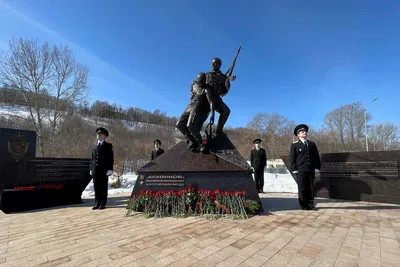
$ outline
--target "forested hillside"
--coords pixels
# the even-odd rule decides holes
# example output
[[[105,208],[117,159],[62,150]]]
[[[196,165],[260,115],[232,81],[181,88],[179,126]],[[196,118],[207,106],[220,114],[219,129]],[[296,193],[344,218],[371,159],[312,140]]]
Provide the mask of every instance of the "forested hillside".
[[[95,141],[95,129],[99,126],[105,126],[110,132],[109,141],[113,143],[115,154],[117,173],[127,169],[135,169],[149,160],[154,139],[161,139],[163,149],[167,149],[183,138],[175,128],[177,118],[169,116],[160,110],[148,111],[135,107],[123,108],[116,103],[98,100],[91,103],[87,101],[90,90],[88,68],[84,64],[77,62],[69,48],[64,46],[51,47],[47,44],[39,44],[34,40],[20,39],[11,40],[9,51],[3,51],[0,61],[0,114],[0,127],[32,130],[37,132],[38,140],[37,156],[48,157],[89,157],[92,146]],[[332,152],[365,151],[366,147],[365,125],[367,129],[369,150],[387,150],[400,149],[399,126],[391,122],[375,125],[371,124],[372,116],[368,113],[364,114],[365,108],[360,103],[350,103],[326,113],[323,129],[314,129],[311,124],[310,139],[316,142],[320,152]],[[259,111],[243,128],[226,128],[227,133],[242,155],[248,158],[254,138],[262,138],[269,158],[278,158],[289,153],[290,146],[293,140],[293,130],[297,123],[279,114]]]

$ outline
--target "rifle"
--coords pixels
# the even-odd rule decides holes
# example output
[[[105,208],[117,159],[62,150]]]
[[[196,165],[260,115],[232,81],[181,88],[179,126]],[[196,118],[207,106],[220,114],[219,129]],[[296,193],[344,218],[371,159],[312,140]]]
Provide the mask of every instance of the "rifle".
[[[235,58],[234,59],[232,64],[228,70],[225,74],[230,81],[234,79],[232,75],[236,62],[236,61],[241,50],[241,45],[238,50]],[[229,88],[226,93],[221,96],[223,96],[227,95],[229,91],[230,88]]]

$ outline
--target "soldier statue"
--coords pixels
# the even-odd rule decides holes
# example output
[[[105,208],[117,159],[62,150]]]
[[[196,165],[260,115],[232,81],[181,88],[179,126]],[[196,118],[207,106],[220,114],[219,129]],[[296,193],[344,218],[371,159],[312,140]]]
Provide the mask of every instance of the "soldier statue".
[[[223,131],[223,127],[227,121],[230,114],[230,110],[228,106],[223,102],[222,97],[227,94],[230,88],[230,80],[235,80],[236,76],[229,77],[221,72],[222,61],[218,58],[214,58],[212,62],[212,72],[208,72],[206,75],[206,86],[211,89],[212,93],[214,96],[215,110],[220,114],[219,117],[215,133],[217,137],[222,136],[227,136]]]
[[[240,52],[241,47],[240,47],[232,64],[228,71],[224,75],[220,70],[222,63],[221,59],[215,57],[212,62],[212,71],[205,74],[201,72],[198,76],[197,80],[192,83],[191,90],[192,94],[190,103],[179,119],[176,126],[186,138],[192,151],[200,151],[204,153],[208,153],[207,143],[205,139],[203,142],[200,132],[203,125],[211,111],[210,123],[209,124],[210,128],[208,132],[206,129],[206,139],[209,139],[211,134],[211,128],[214,122],[215,112],[216,110],[220,115],[215,133],[216,137],[227,135],[222,131],[224,126],[227,121],[230,114],[230,109],[222,100],[222,96],[225,96],[229,92],[230,86],[230,81],[236,80],[236,76],[231,76],[238,56]]]
[[[186,138],[189,143],[189,148],[194,151],[198,150],[203,151],[204,149],[203,141],[200,132],[204,123],[207,119],[211,111],[211,123],[213,123],[215,114],[214,105],[214,96],[211,90],[206,85],[206,74],[202,73],[199,73],[197,79],[198,80],[193,81],[191,87],[191,99],[190,103],[180,117],[176,125],[178,129]]]

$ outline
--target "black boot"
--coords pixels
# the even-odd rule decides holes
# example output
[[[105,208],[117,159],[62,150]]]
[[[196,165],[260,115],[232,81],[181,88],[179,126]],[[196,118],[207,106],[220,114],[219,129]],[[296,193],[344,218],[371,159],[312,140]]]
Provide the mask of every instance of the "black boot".
[[[224,130],[222,130],[226,122],[227,122],[228,116],[221,116],[223,115],[219,116],[219,118],[215,133],[216,137],[225,137],[228,135],[222,131]]]
[[[190,141],[188,147],[189,149],[194,150],[192,149],[196,149],[201,145],[196,141]]]

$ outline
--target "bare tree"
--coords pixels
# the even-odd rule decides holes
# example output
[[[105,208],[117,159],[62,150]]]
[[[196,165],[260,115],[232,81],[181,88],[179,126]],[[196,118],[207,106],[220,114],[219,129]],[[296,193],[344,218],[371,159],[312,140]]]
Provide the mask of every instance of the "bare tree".
[[[50,149],[50,152],[56,140],[56,137],[59,132],[61,123],[67,119],[73,109],[71,107],[78,103],[86,97],[89,89],[88,84],[89,72],[87,66],[76,61],[68,47],[64,46],[50,48],[46,42],[40,46],[36,40],[29,40],[21,38],[17,39],[13,38],[9,43],[9,51],[0,51],[0,78],[5,83],[12,85],[12,88],[21,92],[30,115],[31,122],[38,135],[39,152],[41,156],[45,156]],[[44,103],[43,96],[50,96],[50,103]],[[50,104],[50,108],[44,104]]]
[[[364,109],[363,105],[359,104],[352,104],[344,105],[338,108],[328,112],[324,120],[326,131],[335,137],[334,143],[337,145],[339,152],[350,151],[359,151],[364,147],[362,142],[365,142],[365,131],[363,130],[365,126]],[[367,123],[371,120],[372,116],[367,113]]]
[[[248,128],[258,131],[260,136],[263,140],[264,145],[266,149],[268,156],[274,158],[278,158],[279,156],[287,153],[290,147],[289,143],[290,144],[293,139],[293,135],[291,134],[295,126],[295,123],[287,118],[281,115],[273,113],[274,114],[264,113],[258,113],[248,124]]]
[[[392,123],[383,123],[385,124],[381,124],[375,125],[373,126],[370,132],[370,140],[372,143],[374,151],[377,150],[389,150],[398,148],[398,146],[400,139],[400,132],[399,127],[395,125]]]

